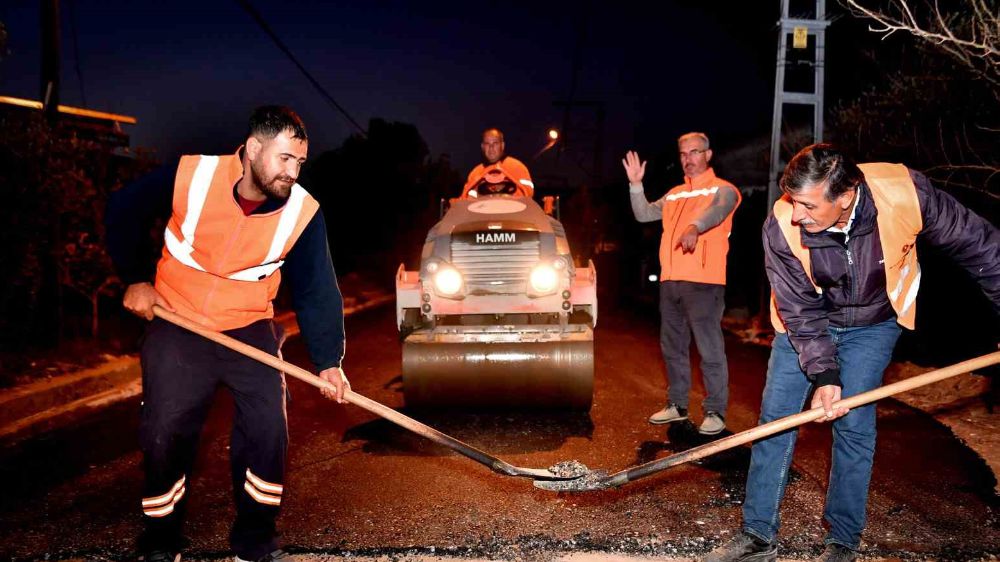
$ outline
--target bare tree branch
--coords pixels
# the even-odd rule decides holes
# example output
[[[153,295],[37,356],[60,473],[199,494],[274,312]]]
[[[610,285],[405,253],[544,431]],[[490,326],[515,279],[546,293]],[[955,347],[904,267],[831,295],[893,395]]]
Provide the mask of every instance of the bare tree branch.
[[[872,20],[876,23],[869,25],[869,30],[882,34],[883,40],[899,30],[917,38],[929,46],[950,56],[962,66],[991,85],[995,97],[1000,101],[1000,10],[990,7],[985,0],[963,0],[964,8],[954,13],[943,12],[937,1],[918,5],[912,0],[889,0],[887,10],[862,5],[862,0],[840,0],[855,16]],[[916,8],[925,7],[926,15]]]
[[[989,59],[992,65],[1000,64],[1000,47],[997,43],[998,27],[1000,23],[1000,16],[989,13],[984,5],[981,9],[977,8],[974,0],[969,1],[973,8],[969,16],[972,20],[969,40],[955,36],[952,27],[953,23],[948,23],[935,2],[933,18],[938,24],[937,29],[928,29],[918,21],[906,0],[894,0],[890,3],[902,11],[904,17],[895,17],[862,5],[856,0],[844,0],[856,15],[862,15],[878,22],[882,28],[870,27],[872,32],[883,33],[887,36],[897,31],[904,31],[921,38],[939,44],[952,44],[972,50]]]

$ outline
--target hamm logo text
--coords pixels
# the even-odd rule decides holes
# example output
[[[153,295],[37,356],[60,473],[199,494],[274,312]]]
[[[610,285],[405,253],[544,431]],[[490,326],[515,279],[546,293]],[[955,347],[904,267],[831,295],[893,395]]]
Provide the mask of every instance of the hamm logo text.
[[[475,236],[475,243],[480,244],[505,244],[516,243],[516,233],[512,232],[491,232],[489,233],[477,233]]]

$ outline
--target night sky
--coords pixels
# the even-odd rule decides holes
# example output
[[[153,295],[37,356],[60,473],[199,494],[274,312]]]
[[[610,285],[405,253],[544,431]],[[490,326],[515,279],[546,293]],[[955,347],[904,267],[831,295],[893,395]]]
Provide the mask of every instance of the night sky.
[[[584,37],[576,98],[602,101],[606,108],[605,157],[612,164],[629,147],[659,149],[687,130],[703,130],[715,139],[740,139],[767,133],[770,126],[778,2],[408,2],[319,2],[254,0],[253,4],[302,63],[362,126],[374,117],[415,124],[434,155],[447,153],[459,171],[479,161],[478,134],[489,125],[506,130],[508,153],[527,158],[544,144],[546,128],[562,124],[563,112],[552,103],[569,95],[574,51],[581,26]],[[62,0],[62,103],[90,108],[135,116],[140,123],[127,127],[133,146],[152,148],[164,158],[181,153],[226,153],[241,142],[250,108],[263,103],[285,103],[303,115],[311,136],[311,157],[340,145],[353,128],[311,85],[235,0],[150,2]],[[39,99],[40,34],[38,1],[14,0],[0,5],[0,19],[8,29],[10,54],[0,64],[0,94]]]

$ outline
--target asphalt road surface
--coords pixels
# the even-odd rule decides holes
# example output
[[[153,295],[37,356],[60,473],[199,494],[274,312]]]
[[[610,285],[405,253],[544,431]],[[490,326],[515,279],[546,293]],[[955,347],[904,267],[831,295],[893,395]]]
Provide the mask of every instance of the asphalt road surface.
[[[694,558],[738,529],[749,448],[740,448],[700,462],[681,466],[615,490],[561,495],[533,488],[529,479],[505,477],[352,406],[327,402],[311,387],[290,379],[290,458],[281,525],[285,543],[295,552],[373,556],[450,555],[487,558],[550,559],[554,554],[582,551]],[[137,400],[116,404],[99,416],[0,452],[0,559],[128,559],[140,522],[141,458],[136,446]],[[645,418],[664,404],[665,389],[655,315],[637,308],[604,305],[597,332],[595,402],[589,414],[466,413],[418,414],[423,422],[519,466],[544,468],[567,459],[614,471],[702,443],[691,425],[651,426]],[[867,556],[969,560],[1000,552],[1000,525],[993,476],[982,461],[930,417],[889,398],[879,406],[879,441],[863,547]],[[221,391],[203,435],[197,471],[188,485],[190,554],[202,559],[227,555],[226,536],[233,516],[227,450],[232,409],[228,396]],[[811,425],[803,430],[782,514],[781,556],[807,557],[819,552],[823,531],[821,516],[830,447],[829,426]],[[400,352],[391,304],[350,318],[347,370],[356,391],[396,408],[403,404],[399,374]],[[768,351],[728,339],[731,379],[730,430],[738,431],[755,425]],[[296,339],[287,344],[285,358],[306,366],[304,346]],[[695,423],[702,419],[697,397],[690,412]]]

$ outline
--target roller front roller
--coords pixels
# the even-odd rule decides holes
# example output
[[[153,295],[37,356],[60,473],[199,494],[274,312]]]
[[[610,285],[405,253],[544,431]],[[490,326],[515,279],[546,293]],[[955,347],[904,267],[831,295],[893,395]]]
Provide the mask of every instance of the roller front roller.
[[[443,343],[408,341],[404,343],[402,368],[405,402],[408,408],[468,407],[475,408],[558,409],[585,411],[590,409],[593,392],[593,341],[581,339],[577,341],[522,343]]]

